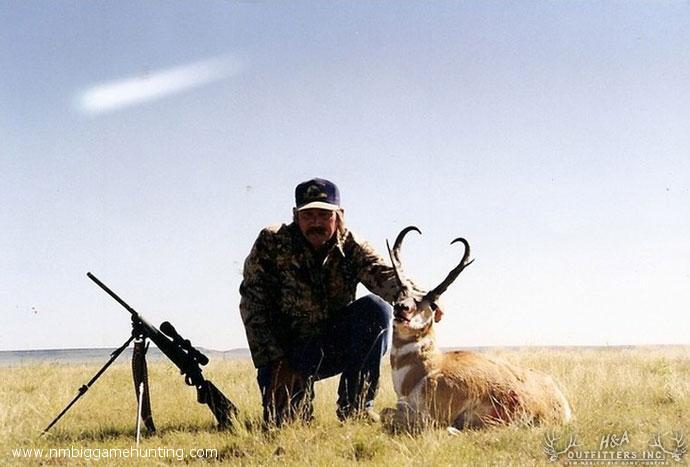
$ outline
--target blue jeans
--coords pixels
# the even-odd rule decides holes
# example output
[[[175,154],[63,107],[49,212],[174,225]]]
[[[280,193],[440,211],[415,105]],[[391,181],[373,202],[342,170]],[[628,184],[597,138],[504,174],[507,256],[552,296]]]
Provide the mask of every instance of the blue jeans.
[[[304,388],[297,390],[291,398],[290,407],[264,407],[265,422],[269,413],[274,413],[278,424],[291,416],[287,413],[298,413],[306,420],[312,419],[313,382],[340,374],[340,380],[338,389],[337,412],[339,418],[343,419],[355,414],[364,408],[372,406],[378,387],[381,360],[387,350],[391,327],[392,307],[376,295],[368,295],[353,302],[344,308],[333,321],[328,324],[324,333],[285,350],[287,359],[291,367],[301,373],[305,380]],[[263,395],[271,382],[271,366],[259,367],[257,379]]]

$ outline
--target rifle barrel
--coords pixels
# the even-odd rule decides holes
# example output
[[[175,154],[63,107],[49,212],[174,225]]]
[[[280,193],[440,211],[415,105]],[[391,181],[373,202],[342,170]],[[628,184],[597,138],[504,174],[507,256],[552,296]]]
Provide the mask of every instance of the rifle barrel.
[[[87,276],[114,299],[134,316],[138,316],[138,313],[114,292],[107,286],[103,283],[95,276],[91,272],[87,272]]]

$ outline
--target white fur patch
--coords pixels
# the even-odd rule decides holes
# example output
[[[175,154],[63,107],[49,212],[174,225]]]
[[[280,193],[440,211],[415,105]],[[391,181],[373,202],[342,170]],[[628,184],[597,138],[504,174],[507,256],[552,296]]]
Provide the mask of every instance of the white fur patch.
[[[572,420],[572,412],[571,408],[567,402],[566,401],[565,409],[564,420],[567,424],[568,423]]]
[[[422,347],[431,344],[431,338],[424,338],[418,341],[410,342],[399,347],[394,346],[391,350],[391,355],[397,358],[402,357],[410,353],[415,352],[415,353],[419,352]]]
[[[392,372],[392,376],[394,387],[396,393],[400,398],[402,395],[402,385],[405,378],[409,372],[414,366],[409,365],[401,368],[396,369]]]
[[[428,323],[431,317],[425,317],[423,313],[417,313],[409,320],[408,326],[413,329],[421,329],[425,327]]]

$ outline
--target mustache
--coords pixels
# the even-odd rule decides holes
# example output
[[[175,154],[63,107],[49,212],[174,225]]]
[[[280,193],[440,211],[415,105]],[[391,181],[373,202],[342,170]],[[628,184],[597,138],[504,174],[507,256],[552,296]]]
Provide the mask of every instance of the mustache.
[[[315,234],[320,235],[324,235],[327,233],[325,228],[321,227],[311,227],[306,230],[306,234],[308,235]]]

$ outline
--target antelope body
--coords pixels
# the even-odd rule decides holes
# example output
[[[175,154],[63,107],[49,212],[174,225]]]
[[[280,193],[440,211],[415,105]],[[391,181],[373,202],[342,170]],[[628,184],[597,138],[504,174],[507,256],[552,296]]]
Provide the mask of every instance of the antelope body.
[[[384,422],[396,428],[411,428],[430,423],[457,428],[479,428],[487,425],[519,422],[531,424],[540,422],[561,423],[567,422],[573,417],[570,405],[555,381],[546,374],[476,353],[463,351],[443,352],[438,349],[433,328],[436,302],[443,292],[472,261],[468,261],[470,251],[468,242],[461,238],[452,241],[464,243],[465,250],[462,260],[440,285],[422,297],[415,294],[402,275],[399,253],[403,237],[411,230],[420,231],[415,227],[408,227],[399,234],[390,253],[394,268],[404,294],[394,305],[393,337],[391,355],[392,377],[398,399],[397,408],[383,411]]]

